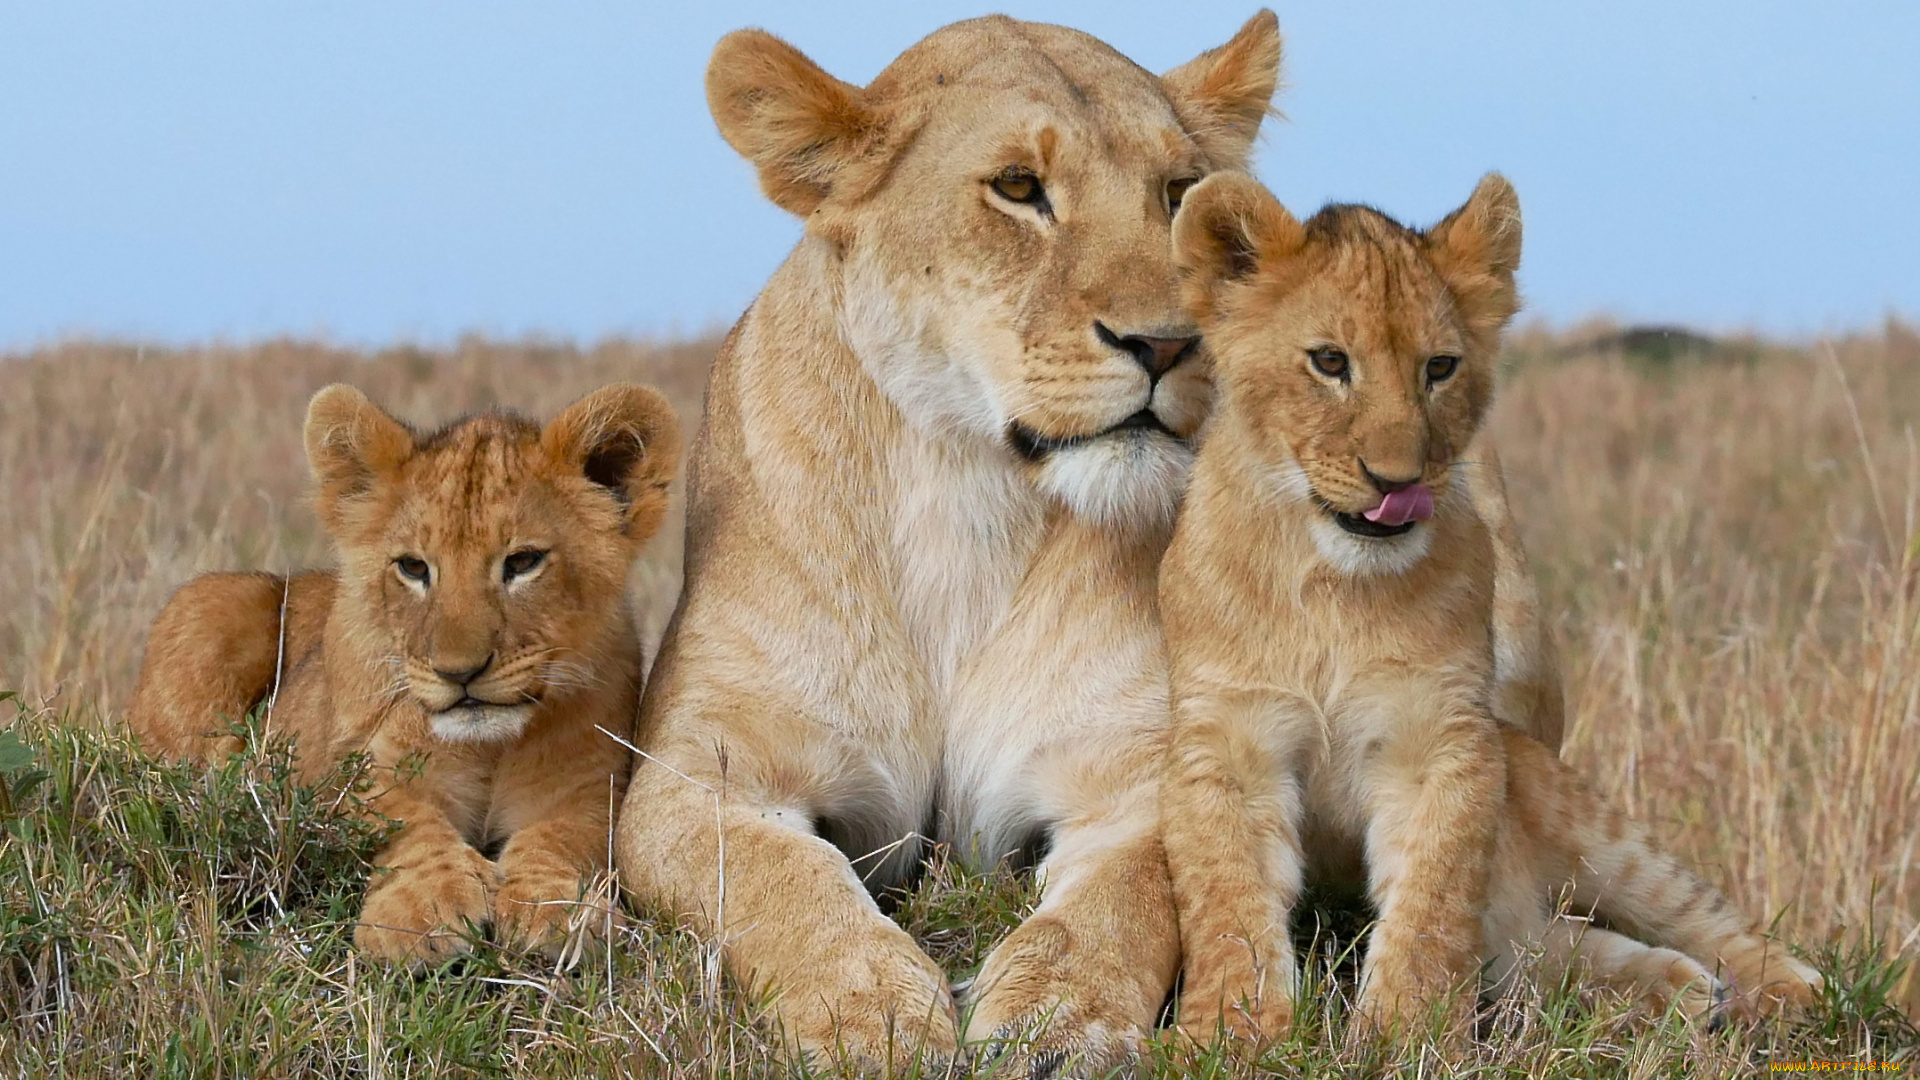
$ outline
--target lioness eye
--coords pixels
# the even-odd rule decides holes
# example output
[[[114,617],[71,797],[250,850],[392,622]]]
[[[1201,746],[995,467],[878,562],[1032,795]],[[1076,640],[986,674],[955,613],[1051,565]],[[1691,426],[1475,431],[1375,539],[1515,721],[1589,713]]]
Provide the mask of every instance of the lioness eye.
[[[1169,214],[1177,213],[1185,195],[1197,181],[1197,178],[1183,178],[1170,181],[1167,186],[1166,193]]]
[[[1038,178],[1030,170],[1015,167],[1004,170],[990,181],[990,185],[996,194],[1012,203],[1044,207],[1047,201],[1045,190]]]
[[[1430,358],[1426,365],[1426,375],[1429,386],[1434,385],[1445,381],[1453,375],[1457,369],[1459,362],[1459,357],[1447,355],[1441,355]]]
[[[1348,356],[1341,350],[1329,347],[1322,347],[1307,351],[1314,370],[1324,376],[1346,382],[1350,377],[1350,362]]]
[[[503,563],[503,578],[508,581],[529,573],[541,565],[547,555],[546,551],[531,549],[514,552],[507,556]]]
[[[415,582],[424,586],[429,584],[431,573],[429,565],[423,560],[410,556],[403,556],[396,559],[394,564],[400,575],[407,580]]]

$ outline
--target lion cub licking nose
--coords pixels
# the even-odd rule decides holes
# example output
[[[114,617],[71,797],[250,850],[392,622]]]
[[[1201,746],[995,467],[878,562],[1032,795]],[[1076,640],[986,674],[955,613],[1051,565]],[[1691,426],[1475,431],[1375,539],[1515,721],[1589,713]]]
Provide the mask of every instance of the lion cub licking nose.
[[[147,747],[172,757],[219,760],[242,746],[232,727],[259,707],[265,738],[290,740],[301,777],[325,775],[348,753],[366,752],[375,773],[370,809],[401,824],[376,859],[354,940],[367,954],[398,963],[434,961],[465,949],[464,926],[492,924],[505,945],[559,955],[585,880],[605,867],[610,799],[625,788],[629,752],[597,727],[628,738],[636,710],[643,655],[624,599],[630,564],[660,523],[681,450],[678,423],[665,398],[650,388],[620,384],[590,394],[543,427],[510,413],[485,413],[423,436],[392,418],[352,387],[335,384],[313,397],[304,434],[322,522],[335,544],[340,569],[291,575],[218,573],[192,580],[164,607],[153,628],[128,724]]]
[[[1359,1026],[1412,1032],[1442,1014],[1455,1035],[1467,1029],[1483,964],[1497,982],[1537,954],[1551,979],[1572,972],[1650,1006],[1706,1015],[1732,990],[1736,1008],[1808,1001],[1820,977],[1759,935],[1717,892],[1652,847],[1646,832],[1610,810],[1521,723],[1495,721],[1494,546],[1467,486],[1498,483],[1491,457],[1469,449],[1489,401],[1500,334],[1515,310],[1521,214],[1512,188],[1496,174],[1483,180],[1465,205],[1427,233],[1411,231],[1365,207],[1329,206],[1302,225],[1249,177],[1220,173],[1192,189],[1175,224],[1176,257],[1186,274],[1187,301],[1213,352],[1218,397],[1159,585],[1170,656],[1175,728],[1161,811],[1185,957],[1181,1027],[1193,1034],[1279,1035],[1290,1025],[1297,982],[1287,923],[1306,879],[1364,886],[1378,914],[1360,976]]]

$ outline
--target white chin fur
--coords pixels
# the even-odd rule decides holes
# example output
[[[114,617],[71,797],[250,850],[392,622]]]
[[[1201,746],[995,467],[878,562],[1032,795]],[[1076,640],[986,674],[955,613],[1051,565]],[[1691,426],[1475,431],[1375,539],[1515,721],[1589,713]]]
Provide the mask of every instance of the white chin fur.
[[[1127,431],[1051,452],[1039,472],[1039,488],[1066,504],[1074,514],[1104,525],[1162,527],[1171,522],[1185,488],[1194,458],[1191,448],[1162,435],[1146,431]]]
[[[447,710],[431,714],[430,718],[432,734],[437,738],[448,743],[482,743],[507,741],[517,738],[525,729],[533,713],[532,705],[487,705]]]
[[[1403,535],[1392,537],[1361,537],[1347,532],[1324,513],[1316,512],[1309,525],[1309,532],[1318,554],[1339,572],[1349,576],[1383,576],[1405,574],[1429,553],[1432,541],[1431,528],[1422,523]],[[1289,461],[1271,471],[1266,478],[1271,494],[1280,502],[1303,502],[1312,499],[1313,488],[1305,473],[1297,463]]]
[[[1309,531],[1319,555],[1341,573],[1350,576],[1383,576],[1404,574],[1426,556],[1431,547],[1432,529],[1424,524],[1417,525],[1411,531],[1395,537],[1363,537],[1348,533],[1324,513],[1311,522]]]

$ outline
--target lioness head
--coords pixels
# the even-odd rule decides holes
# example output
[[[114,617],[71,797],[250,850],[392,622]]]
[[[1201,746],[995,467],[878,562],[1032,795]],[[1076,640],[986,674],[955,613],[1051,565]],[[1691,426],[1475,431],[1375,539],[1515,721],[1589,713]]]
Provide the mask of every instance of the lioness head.
[[[840,332],[908,422],[925,433],[994,439],[1047,490],[1079,512],[1109,521],[1166,515],[1178,496],[1191,455],[1186,443],[1208,411],[1210,388],[1193,323],[1182,311],[1168,245],[1170,222],[1188,188],[1211,170],[1242,167],[1275,88],[1281,51],[1276,19],[1263,10],[1225,44],[1158,78],[1085,33],[994,16],[949,25],[910,48],[864,89],[841,82],[775,36],[752,30],[729,34],[717,47],[706,75],[709,103],[723,137],[755,165],[770,199],[803,218],[839,269]]]
[[[1425,522],[1446,500],[1452,477],[1489,404],[1500,334],[1518,307],[1515,280],[1521,249],[1521,213],[1514,189],[1496,173],[1481,180],[1468,202],[1427,232],[1413,231],[1366,207],[1332,204],[1301,224],[1255,181],[1241,174],[1211,177],[1191,191],[1175,227],[1176,258],[1186,275],[1186,297],[1215,357],[1222,423],[1232,424],[1264,466],[1277,494],[1318,504],[1314,540],[1323,557],[1350,572],[1400,572],[1419,560],[1432,540]]]
[[[636,385],[609,386],[576,402],[543,427],[516,415],[494,411],[423,435],[394,419],[352,386],[333,384],[311,399],[305,431],[306,450],[317,483],[319,514],[340,555],[340,603],[353,605],[355,630],[376,639],[368,651],[386,654],[395,668],[393,692],[406,694],[429,714],[435,735],[458,742],[515,738],[542,702],[582,687],[581,653],[605,641],[628,616],[624,593],[631,562],[660,525],[680,451],[680,432],[671,407],[657,391]]]

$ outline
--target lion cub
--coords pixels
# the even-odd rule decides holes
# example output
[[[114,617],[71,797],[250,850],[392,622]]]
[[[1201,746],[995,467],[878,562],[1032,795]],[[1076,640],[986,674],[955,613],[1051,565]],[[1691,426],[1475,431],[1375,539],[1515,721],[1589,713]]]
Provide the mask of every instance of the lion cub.
[[[1363,885],[1379,915],[1361,971],[1358,1012],[1364,1026],[1411,1029],[1442,1008],[1457,1033],[1472,1014],[1474,981],[1485,963],[1498,981],[1535,953],[1552,972],[1574,970],[1643,1002],[1703,1014],[1714,1008],[1727,978],[1750,1005],[1808,1000],[1820,977],[1760,937],[1713,889],[1652,848],[1645,832],[1603,806],[1576,774],[1521,728],[1495,721],[1494,547],[1467,487],[1498,482],[1491,459],[1463,460],[1489,402],[1500,334],[1515,310],[1521,215],[1512,187],[1488,175],[1464,206],[1427,233],[1410,231],[1369,208],[1330,205],[1302,225],[1249,177],[1220,173],[1189,192],[1174,231],[1189,302],[1215,358],[1218,398],[1160,580],[1176,719],[1161,811],[1185,954],[1184,1029],[1203,1036],[1220,1024],[1239,1035],[1277,1035],[1290,1025],[1297,977],[1287,924],[1305,877]],[[1555,915],[1562,899],[1611,928]]]
[[[339,570],[296,574],[218,573],[197,578],[174,595],[154,624],[127,724],[147,747],[175,758],[220,759],[241,746],[231,727],[259,707],[265,736],[291,740],[302,777],[325,773],[349,752],[368,752],[377,777],[370,808],[402,825],[377,857],[355,936],[356,946],[382,960],[417,964],[464,950],[463,925],[492,923],[508,946],[558,955],[585,879],[605,867],[610,799],[625,787],[629,751],[596,727],[627,737],[632,729],[643,655],[624,600],[630,564],[659,526],[681,449],[676,415],[658,391],[628,384],[601,389],[569,407],[544,427],[507,412],[482,414],[423,436],[394,419],[351,386],[333,385],[313,397],[304,432],[320,516],[338,552]]]

